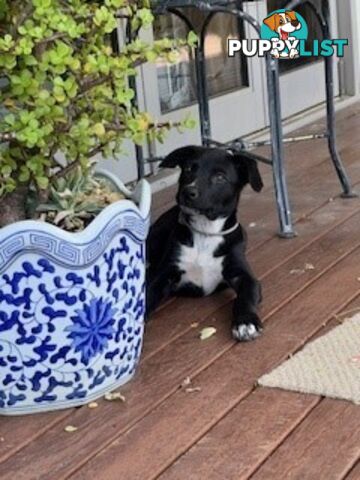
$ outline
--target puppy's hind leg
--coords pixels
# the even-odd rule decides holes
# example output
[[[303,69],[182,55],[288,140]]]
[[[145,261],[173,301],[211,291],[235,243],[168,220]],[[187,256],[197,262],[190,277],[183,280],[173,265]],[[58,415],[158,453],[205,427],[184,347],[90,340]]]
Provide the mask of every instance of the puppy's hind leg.
[[[153,278],[148,282],[146,293],[146,321],[148,321],[150,316],[157,308],[160,304],[172,295],[176,283],[175,272],[169,268],[165,268],[164,270],[159,273]]]

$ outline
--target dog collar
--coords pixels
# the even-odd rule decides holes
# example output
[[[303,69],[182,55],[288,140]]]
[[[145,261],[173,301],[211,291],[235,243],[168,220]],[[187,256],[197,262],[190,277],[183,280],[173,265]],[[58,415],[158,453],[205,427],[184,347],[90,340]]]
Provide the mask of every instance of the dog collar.
[[[224,236],[234,232],[239,226],[240,224],[237,222],[231,227],[225,230],[223,230],[219,232],[209,232],[203,231],[189,224],[186,220],[184,215],[181,211],[179,217],[179,223],[185,226],[186,226],[193,231],[199,234],[207,236]]]

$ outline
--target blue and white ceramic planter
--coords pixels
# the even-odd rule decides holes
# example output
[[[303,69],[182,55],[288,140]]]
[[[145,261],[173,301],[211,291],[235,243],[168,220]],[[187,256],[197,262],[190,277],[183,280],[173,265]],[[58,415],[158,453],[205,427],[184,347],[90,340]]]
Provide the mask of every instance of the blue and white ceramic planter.
[[[11,415],[53,410],[84,404],[125,383],[133,376],[140,355],[142,344],[145,303],[145,240],[147,235],[151,194],[149,185],[142,180],[133,194],[125,189],[134,201],[122,200],[108,207],[81,233],[69,233],[46,223],[34,221],[23,221],[0,230],[0,414]]]

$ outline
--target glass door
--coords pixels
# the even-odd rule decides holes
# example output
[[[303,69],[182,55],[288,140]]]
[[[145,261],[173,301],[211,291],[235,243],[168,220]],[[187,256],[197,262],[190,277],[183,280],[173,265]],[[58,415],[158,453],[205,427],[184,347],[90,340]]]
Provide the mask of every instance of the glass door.
[[[245,134],[262,128],[265,123],[265,111],[263,97],[263,73],[260,58],[247,59],[241,54],[229,59],[227,49],[227,38],[256,38],[256,34],[252,28],[230,15],[219,13],[212,18],[208,26],[205,42],[205,52],[207,68],[207,82],[210,101],[210,113],[213,138],[221,142],[228,141]],[[143,78],[146,103],[146,108],[163,121],[174,121],[189,115],[198,120],[198,107],[196,103],[196,78],[194,60],[194,51],[185,47],[181,53],[179,63],[173,64],[158,61],[157,65],[145,65],[143,69]],[[156,18],[152,35],[156,39],[165,38],[186,38],[189,28],[181,19],[171,13]],[[156,155],[162,155],[179,146],[192,143],[200,144],[200,129],[198,125],[194,130],[188,131],[183,135],[172,131],[163,145],[154,145]],[[186,14],[197,33],[206,18],[206,14],[195,9],[186,8]],[[258,17],[258,2],[245,3],[246,10],[254,17]]]

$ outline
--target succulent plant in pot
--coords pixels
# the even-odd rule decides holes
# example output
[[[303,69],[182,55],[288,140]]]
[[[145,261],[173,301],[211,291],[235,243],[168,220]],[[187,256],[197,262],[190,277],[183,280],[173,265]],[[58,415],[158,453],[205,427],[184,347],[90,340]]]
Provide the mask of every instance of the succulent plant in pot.
[[[149,46],[139,39],[140,28],[150,26],[153,18],[147,1],[111,0],[92,2],[81,0],[0,0],[0,244],[0,414],[14,414],[34,412],[82,404],[125,382],[133,375],[141,351],[144,311],[144,242],[147,232],[151,190],[145,181],[140,181],[134,192],[130,192],[114,177],[107,180],[93,176],[92,158],[99,153],[110,158],[119,154],[124,138],[140,143],[147,139],[160,139],[172,125],[156,123],[148,113],[139,111],[132,102],[134,92],[128,83],[140,63],[162,57],[173,60],[176,49],[186,41],[161,40]],[[133,37],[118,54],[114,53],[107,39],[117,26],[117,17],[132,25]],[[126,198],[119,201],[120,192]]]

